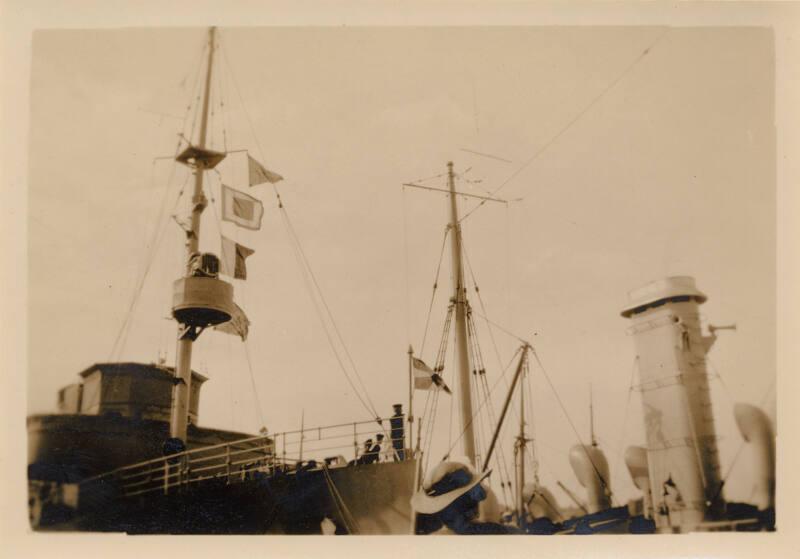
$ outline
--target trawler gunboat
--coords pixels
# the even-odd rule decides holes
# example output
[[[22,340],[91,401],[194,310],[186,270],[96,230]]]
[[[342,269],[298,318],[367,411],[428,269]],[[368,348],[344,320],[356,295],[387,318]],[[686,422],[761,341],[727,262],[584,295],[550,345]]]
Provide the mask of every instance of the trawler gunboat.
[[[462,259],[463,241],[456,197],[471,194],[456,191],[453,163],[447,166],[453,286],[446,325],[434,366],[430,368],[409,349],[409,412],[330,426],[305,427],[292,432],[251,434],[199,426],[200,388],[207,378],[192,369],[192,349],[207,329],[247,337],[249,324],[243,310],[234,302],[234,286],[219,276],[245,279],[245,260],[253,250],[223,237],[220,255],[200,251],[200,221],[209,201],[204,192],[204,177],[234,151],[216,151],[205,144],[216,31],[210,30],[199,134],[186,140],[174,159],[195,173],[190,223],[183,226],[186,238],[185,272],[173,285],[172,316],[179,325],[177,363],[99,362],[79,373],[82,382],[65,387],[58,393],[58,413],[29,416],[29,507],[33,529],[115,531],[134,533],[293,533],[404,534],[433,532],[436,520],[413,512],[409,500],[424,478],[421,424],[413,422],[413,390],[430,390],[434,400],[449,390],[442,375],[451,322],[454,329],[461,448],[470,463],[486,471],[519,379],[525,379],[532,347],[525,341],[519,351],[518,368],[499,419],[492,418],[493,442],[484,456],[477,447],[473,421],[490,396],[473,397],[470,384],[485,381],[481,357],[474,344],[475,332]],[[774,432],[764,413],[754,406],[739,405],[734,412],[744,439],[750,443],[754,462],[755,503],[725,503],[704,359],[721,327],[709,326],[707,335],[702,332],[697,306],[707,299],[690,277],[670,277],[634,291],[621,315],[631,321],[630,333],[635,341],[647,445],[627,448],[624,460],[641,497],[625,505],[613,504],[608,464],[591,428],[591,443],[574,445],[569,460],[586,494],[583,499],[562,487],[578,507],[570,512],[559,506],[550,490],[526,476],[526,458],[533,446],[526,432],[524,391],[519,388],[521,418],[514,448],[513,510],[507,519],[528,534],[634,533],[709,530],[773,530],[775,525]],[[263,209],[258,199],[221,183],[222,219],[242,228],[258,229]],[[246,155],[250,186],[281,181],[282,177]],[[359,452],[365,438],[379,431],[384,435],[390,455],[378,461],[368,446]]]

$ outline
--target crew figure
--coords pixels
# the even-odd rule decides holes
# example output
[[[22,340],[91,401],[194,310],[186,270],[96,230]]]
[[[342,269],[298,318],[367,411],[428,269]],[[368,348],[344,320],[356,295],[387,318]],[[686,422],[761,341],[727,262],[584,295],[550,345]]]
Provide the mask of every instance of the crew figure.
[[[381,433],[376,435],[377,442],[371,447],[369,451],[364,457],[364,464],[371,464],[378,461],[380,455],[381,449],[381,444],[384,437]]]
[[[399,461],[404,460],[404,445],[405,441],[404,436],[404,418],[402,408],[402,404],[393,404],[394,414],[390,419],[391,437],[392,445],[395,451],[394,460]]]
[[[367,439],[364,444],[362,451],[361,456],[357,458],[356,463],[359,464],[365,464],[369,456],[372,445],[372,439]]]
[[[412,497],[411,502],[413,508],[417,513],[435,516],[445,526],[432,533],[438,535],[448,534],[471,535],[514,534],[522,533],[512,527],[497,523],[477,521],[479,503],[487,497],[486,492],[481,483],[492,471],[478,475],[469,464],[453,461],[445,461],[438,464],[433,470],[430,477],[423,485],[422,489]]]

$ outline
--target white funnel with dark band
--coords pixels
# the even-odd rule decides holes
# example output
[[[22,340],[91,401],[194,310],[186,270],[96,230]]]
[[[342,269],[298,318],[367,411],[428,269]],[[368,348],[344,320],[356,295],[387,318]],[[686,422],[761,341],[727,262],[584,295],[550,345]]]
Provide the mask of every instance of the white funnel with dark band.
[[[708,298],[697,289],[692,277],[671,277],[648,284],[629,293],[630,304],[620,314],[633,322],[628,331],[634,337],[647,440],[647,459],[656,526],[659,531],[689,531],[705,520],[714,518],[721,505],[719,463],[705,357],[715,339],[715,335],[702,336],[698,306]]]

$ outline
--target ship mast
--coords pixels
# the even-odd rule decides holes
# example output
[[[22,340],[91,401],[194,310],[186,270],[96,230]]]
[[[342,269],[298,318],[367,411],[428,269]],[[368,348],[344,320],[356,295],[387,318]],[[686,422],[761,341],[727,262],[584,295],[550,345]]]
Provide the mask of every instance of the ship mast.
[[[195,151],[194,168],[195,179],[192,200],[192,207],[190,227],[186,232],[187,240],[186,267],[185,278],[192,274],[192,257],[198,253],[200,233],[201,216],[208,202],[203,192],[204,170],[209,167],[209,161],[204,157],[208,119],[211,78],[215,45],[215,27],[210,27],[209,32],[208,58],[199,136]],[[188,335],[185,328],[179,329],[176,369],[175,374],[176,378],[170,427],[170,436],[174,439],[179,439],[185,443],[188,420],[192,378],[191,371],[191,362],[193,343],[196,336]]]
[[[466,290],[462,260],[462,235],[459,220],[452,162],[448,162],[448,178],[451,206],[451,221],[450,225],[453,272],[455,315],[456,354],[459,383],[460,409],[464,454],[473,465],[477,466],[476,461],[475,442],[473,424],[472,400],[469,369],[468,346],[469,341],[466,321],[467,307]]]
[[[589,402],[590,424],[590,433],[591,445],[595,447],[598,446],[597,441],[595,437],[594,424],[593,407],[593,403],[592,386],[590,382],[589,389]]]
[[[523,380],[520,384],[520,417],[519,434],[517,440],[517,465],[516,502],[518,526],[524,529],[525,515],[524,511],[525,507],[523,493],[525,482],[525,451],[526,443],[525,432],[524,395]]]

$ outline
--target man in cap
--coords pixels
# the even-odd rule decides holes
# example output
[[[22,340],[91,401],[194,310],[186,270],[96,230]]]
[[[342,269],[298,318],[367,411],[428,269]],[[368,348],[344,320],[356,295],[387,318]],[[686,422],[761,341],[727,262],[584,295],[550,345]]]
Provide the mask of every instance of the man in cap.
[[[358,464],[365,464],[369,456],[370,451],[372,447],[372,439],[367,439],[364,444],[361,455],[356,458],[355,463]]]
[[[390,429],[391,441],[394,452],[393,454],[396,461],[404,461],[404,446],[405,442],[404,431],[404,417],[402,409],[402,404],[393,404],[394,414],[390,419]]]
[[[520,534],[515,528],[497,523],[477,521],[479,503],[486,498],[486,491],[480,483],[491,473],[491,470],[478,475],[469,464],[455,461],[443,461],[436,466],[420,491],[413,496],[411,502],[413,508],[417,513],[435,516],[446,526],[433,534],[487,535],[498,534]]]
[[[374,463],[378,461],[381,453],[381,446],[383,443],[384,435],[379,433],[376,437],[376,443],[373,445],[371,447],[364,457],[364,464],[370,464]]]

